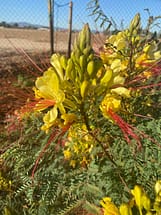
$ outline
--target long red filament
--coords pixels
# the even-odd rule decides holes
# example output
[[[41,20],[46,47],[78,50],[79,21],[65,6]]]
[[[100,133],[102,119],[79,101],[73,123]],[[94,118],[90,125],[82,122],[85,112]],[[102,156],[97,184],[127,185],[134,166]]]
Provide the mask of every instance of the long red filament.
[[[138,148],[141,148],[141,142],[139,137],[134,131],[135,128],[126,122],[117,114],[110,109],[109,108],[108,113],[110,116],[114,121],[120,128],[123,133],[126,140],[129,145],[131,141],[130,137],[131,137],[136,140],[137,144],[138,144]]]

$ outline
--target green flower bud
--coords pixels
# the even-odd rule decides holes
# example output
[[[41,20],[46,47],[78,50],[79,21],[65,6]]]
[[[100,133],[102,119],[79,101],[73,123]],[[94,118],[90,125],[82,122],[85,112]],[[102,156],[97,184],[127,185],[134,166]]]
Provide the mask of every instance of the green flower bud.
[[[131,33],[136,29],[138,29],[140,22],[140,15],[138,12],[132,20],[130,24],[129,29]]]

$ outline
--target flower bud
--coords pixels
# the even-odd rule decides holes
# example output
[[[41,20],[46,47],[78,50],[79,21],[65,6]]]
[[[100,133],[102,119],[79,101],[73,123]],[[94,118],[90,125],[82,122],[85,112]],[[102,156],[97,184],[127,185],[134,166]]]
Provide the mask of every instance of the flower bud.
[[[129,27],[130,32],[133,32],[133,30],[138,29],[140,22],[140,15],[138,12],[132,20]]]

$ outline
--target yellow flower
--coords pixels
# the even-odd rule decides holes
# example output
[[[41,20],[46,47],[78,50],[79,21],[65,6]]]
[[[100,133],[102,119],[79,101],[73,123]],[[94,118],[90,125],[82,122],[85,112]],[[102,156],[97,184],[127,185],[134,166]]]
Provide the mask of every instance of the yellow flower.
[[[70,167],[71,165],[74,169],[76,165],[76,161],[75,160],[71,160],[70,163]]]
[[[47,112],[43,118],[44,124],[41,128],[43,130],[47,132],[48,132],[49,128],[52,126],[53,126],[58,114],[57,108],[55,105],[52,109]]]
[[[37,78],[36,82],[35,83],[36,88],[34,88],[36,96],[36,97],[41,98],[57,100],[56,98],[58,97],[57,94],[60,91],[59,86],[59,80],[55,71],[51,68],[50,68],[42,74],[44,75],[42,76]]]
[[[123,85],[125,82],[125,78],[119,75],[116,75],[118,76],[114,77],[113,81],[113,85]]]
[[[64,155],[66,159],[70,159],[70,165],[74,167],[76,164],[85,165],[89,164],[92,159],[94,158],[92,153],[91,153],[95,145],[95,142],[93,138],[88,132],[86,125],[83,123],[73,123],[70,127],[68,131],[68,139],[65,145],[66,151],[65,149]],[[92,129],[93,129],[92,125],[91,128]]]
[[[64,149],[64,153],[63,151],[65,159],[67,159],[67,160],[71,158],[71,151],[70,153],[69,149],[65,150]]]
[[[100,202],[100,203],[104,209],[104,215],[120,215],[119,209],[117,207],[111,200],[111,198],[107,197],[103,198]]]
[[[140,55],[136,58],[135,63],[136,68],[140,67],[142,62],[145,62],[147,59],[147,54],[144,53]]]
[[[149,211],[151,207],[151,202],[147,195],[144,193],[141,199],[144,209],[147,209],[145,210]]]
[[[73,149],[74,153],[78,154],[76,155],[80,154],[80,144],[75,143],[73,146]]]
[[[72,113],[67,113],[69,114],[66,113],[62,115],[61,116],[61,117],[64,121],[64,125],[67,125],[73,123],[76,119],[77,118],[76,115]]]
[[[156,43],[154,42],[151,44],[145,44],[144,48],[143,49],[143,53],[140,55],[136,57],[135,63],[136,67],[148,67],[145,64],[147,63],[151,63],[156,62],[156,60],[160,59],[161,55],[161,52],[160,51],[156,51],[155,53],[156,45]],[[143,64],[144,63],[144,66]]]
[[[101,104],[100,108],[103,113],[103,114],[105,117],[109,117],[108,112],[110,109],[115,112],[119,111],[121,107],[121,99],[117,96],[113,95],[109,93],[109,94],[106,95],[103,100]]]
[[[161,57],[160,53],[161,55],[160,51],[156,51],[155,53],[155,51],[157,47],[157,45],[155,41],[154,41],[150,44],[146,44],[144,47],[143,51],[147,54],[149,59],[155,59],[156,60],[160,58]]]
[[[135,185],[135,186],[133,190],[131,190],[132,195],[134,196],[135,202],[140,212],[142,210],[143,206],[142,202],[142,198],[143,192],[142,187],[138,186],[140,185]]]
[[[87,165],[89,163],[89,159],[88,161],[84,155],[83,158],[81,162],[79,162],[83,165]]]
[[[143,74],[143,76],[147,78],[148,79],[152,76],[152,72],[150,71],[144,71]]]
[[[120,59],[117,59],[113,60],[113,61],[111,65],[111,68],[114,73],[116,73],[120,72],[121,68],[121,60]]]
[[[43,118],[44,124],[41,128],[41,129],[46,131],[47,133],[49,129],[49,128],[54,125],[56,118],[57,120],[58,112],[58,108],[61,114],[65,114],[65,110],[63,104],[61,103],[65,100],[65,96],[64,93],[59,87],[59,79],[54,69],[53,68],[49,68],[48,70],[44,72],[43,76],[37,78],[36,82],[35,83],[36,88],[34,88],[35,93],[35,97],[41,99],[36,105],[34,109],[38,111],[41,111],[48,108],[49,107],[51,107],[50,111],[49,109],[48,111]]]
[[[157,60],[161,59],[161,51],[156,51],[155,53],[154,51],[154,56],[155,60]]]
[[[112,93],[116,93],[116,94],[126,98],[130,98],[130,90],[124,87],[118,87],[111,90]]]

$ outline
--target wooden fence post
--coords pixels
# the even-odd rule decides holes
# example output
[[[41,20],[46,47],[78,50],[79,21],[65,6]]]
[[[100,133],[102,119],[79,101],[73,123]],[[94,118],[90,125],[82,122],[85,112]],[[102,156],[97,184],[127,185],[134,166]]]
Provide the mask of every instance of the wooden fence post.
[[[53,1],[55,0],[48,0],[48,6],[49,20],[50,34],[50,48],[51,56],[54,52],[54,17],[53,19],[54,15],[53,17],[54,12],[53,9],[54,3]]]
[[[73,8],[73,4],[72,0],[69,4],[69,20],[68,35],[68,50],[67,55],[69,59],[71,52],[71,46],[72,32],[72,16]]]

